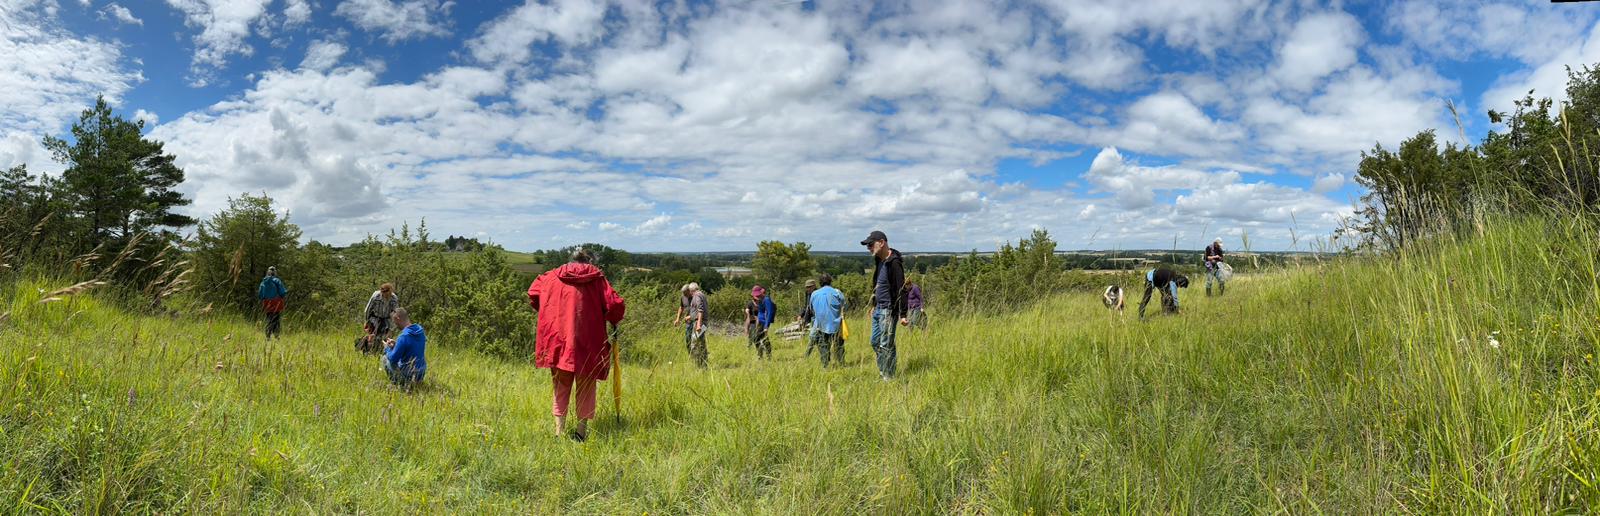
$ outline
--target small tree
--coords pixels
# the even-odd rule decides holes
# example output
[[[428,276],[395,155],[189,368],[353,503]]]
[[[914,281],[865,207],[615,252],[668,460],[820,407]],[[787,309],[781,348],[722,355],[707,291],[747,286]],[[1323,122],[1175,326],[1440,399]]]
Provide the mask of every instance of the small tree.
[[[248,310],[255,302],[255,282],[264,275],[268,266],[288,264],[294,256],[301,230],[289,221],[288,215],[275,212],[270,197],[244,194],[237,198],[230,198],[228,208],[199,225],[195,240],[193,258],[198,290],[210,300]]]
[[[138,233],[151,232],[161,228],[178,228],[194,224],[194,220],[171,210],[192,203],[174,188],[184,180],[184,172],[175,165],[175,156],[165,153],[161,142],[143,138],[144,122],[127,120],[114,114],[102,96],[92,108],[84,111],[71,129],[72,141],[46,136],[43,143],[57,161],[68,166],[62,175],[62,188],[75,216],[85,220],[85,233],[75,240],[81,248],[90,248],[112,240],[125,243]]]
[[[817,264],[809,254],[809,244],[802,242],[789,245],[779,241],[763,241],[758,244],[758,248],[753,261],[752,267],[757,277],[765,281],[781,284],[790,284],[799,279],[813,274]]]

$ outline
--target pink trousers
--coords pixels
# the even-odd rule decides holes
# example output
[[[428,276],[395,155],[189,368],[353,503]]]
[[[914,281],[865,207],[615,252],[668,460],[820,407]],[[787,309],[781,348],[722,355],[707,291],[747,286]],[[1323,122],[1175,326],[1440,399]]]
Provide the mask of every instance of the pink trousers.
[[[594,418],[596,401],[595,396],[595,378],[581,377],[572,372],[552,368],[553,388],[554,397],[553,408],[553,415],[557,417],[565,417],[568,413],[569,402],[575,382],[577,387],[578,418],[582,420],[590,420]]]

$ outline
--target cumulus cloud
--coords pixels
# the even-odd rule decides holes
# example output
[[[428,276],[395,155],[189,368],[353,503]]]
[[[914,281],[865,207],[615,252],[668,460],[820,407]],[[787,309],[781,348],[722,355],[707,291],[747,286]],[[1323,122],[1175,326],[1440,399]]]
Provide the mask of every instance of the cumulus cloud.
[[[252,26],[264,15],[271,0],[166,0],[167,4],[183,13],[186,25],[200,29],[200,33],[194,36],[193,40],[196,47],[192,60],[191,81],[194,86],[203,86],[209,83],[215,75],[214,69],[223,66],[231,55],[251,55],[254,49],[245,42],[252,32]]]
[[[1357,49],[1364,38],[1364,32],[1359,22],[1351,15],[1341,12],[1333,12],[1308,16],[1298,21],[1287,39],[1279,49],[1275,76],[1292,90],[1303,91],[1312,87],[1318,80],[1355,63],[1357,59]]]
[[[432,0],[343,0],[334,11],[335,15],[345,18],[361,29],[376,33],[389,44],[407,40],[448,34],[448,14],[455,2]]]
[[[70,34],[56,24],[49,12],[50,3],[15,1],[0,10],[0,55],[8,56],[0,61],[0,105],[6,106],[0,113],[0,168],[25,163],[38,170],[51,170],[53,164],[38,142],[42,135],[59,133],[86,106],[92,103],[97,95],[104,95],[114,104],[135,84],[144,81],[141,73],[126,66],[120,48],[112,43]]]
[[[1567,98],[1566,91],[1569,67],[1575,70],[1600,63],[1600,24],[1596,24],[1586,36],[1575,40],[1530,68],[1514,72],[1497,80],[1495,85],[1483,94],[1482,103],[1489,108],[1505,112],[1514,109],[1513,101],[1522,99],[1531,89],[1536,98],[1549,97],[1559,102]]]
[[[482,34],[467,44],[474,57],[483,62],[504,62],[515,65],[531,59],[534,43],[551,40],[570,46],[591,43],[602,34],[601,22],[606,10],[606,3],[589,0],[557,0],[547,5],[536,0],[528,0],[523,4],[489,24]]]
[[[129,9],[115,3],[110,3],[100,10],[100,17],[104,19],[109,17],[123,24],[143,26],[143,21],[133,15]]]
[[[958,249],[1018,237],[1034,226],[1050,228],[1065,242],[1145,245],[1167,241],[1199,219],[1270,234],[1295,220],[1315,231],[1341,208],[1323,195],[1343,187],[1342,167],[1375,141],[1396,141],[1440,120],[1438,98],[1456,86],[1396,49],[1376,49],[1349,14],[1250,0],[1203,2],[1160,0],[1133,10],[1112,1],[1042,2],[1043,6],[953,2],[680,5],[578,0],[531,1],[503,12],[467,38],[450,63],[411,79],[390,80],[376,64],[346,58],[355,41],[338,32],[312,40],[297,68],[260,71],[243,91],[208,108],[179,116],[156,129],[188,170],[196,215],[214,212],[227,195],[265,191],[289,206],[309,237],[342,241],[419,217],[413,199],[427,199],[428,225],[459,234],[483,231],[514,247],[589,240],[593,231],[627,247],[646,249],[746,249],[752,238],[800,238],[826,249],[849,249],[870,228],[890,229],[907,249]],[[386,43],[448,34],[451,3],[419,0],[345,0],[333,12]],[[1087,149],[1099,151],[1088,169],[1031,181],[998,174],[999,163],[1021,161],[1042,167]],[[282,3],[285,27],[312,16],[304,0]],[[1281,170],[1319,177],[1263,180],[1257,176]],[[168,0],[174,4],[221,5],[223,1]]]
[[[325,70],[335,65],[346,52],[347,48],[341,43],[335,41],[319,40],[310,45],[304,58],[301,63],[300,67],[316,70]]]

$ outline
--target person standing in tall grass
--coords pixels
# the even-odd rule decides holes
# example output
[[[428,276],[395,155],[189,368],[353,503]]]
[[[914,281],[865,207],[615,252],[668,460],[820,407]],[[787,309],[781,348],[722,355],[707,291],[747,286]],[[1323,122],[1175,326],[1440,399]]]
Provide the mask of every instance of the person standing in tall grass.
[[[887,381],[892,380],[896,373],[897,351],[895,341],[896,324],[907,325],[904,285],[905,281],[903,259],[899,251],[891,248],[885,233],[874,230],[861,242],[875,258],[871,282],[873,286],[873,304],[871,338],[882,380]]]
[[[1147,271],[1145,290],[1139,308],[1139,316],[1142,320],[1145,315],[1146,307],[1151,298],[1152,293],[1157,290],[1161,290],[1161,301],[1163,310],[1172,313],[1179,312],[1178,288],[1186,288],[1190,285],[1188,278],[1169,269],[1163,268],[1158,268]]]
[[[383,283],[378,290],[372,293],[364,309],[363,316],[368,334],[366,342],[368,347],[362,351],[366,353],[378,351],[377,345],[385,340],[391,328],[391,315],[399,306],[398,296],[392,283]]]
[[[258,298],[261,302],[266,316],[265,327],[266,338],[270,340],[276,337],[281,338],[281,314],[284,309],[287,290],[281,279],[277,277],[275,266],[268,267],[265,277],[258,286]]]
[[[818,350],[822,367],[827,368],[831,358],[833,363],[843,366],[844,342],[842,332],[843,315],[847,301],[842,292],[832,286],[832,276],[823,272],[816,281],[822,286],[812,292],[808,300],[809,312],[812,317],[808,338],[810,345]]]
[[[1225,291],[1225,284],[1221,276],[1224,253],[1223,253],[1221,237],[1217,237],[1212,244],[1206,247],[1204,251],[1204,263],[1206,270],[1205,290],[1208,297],[1212,295],[1212,285],[1214,280],[1217,286],[1217,294],[1222,295]]]
[[[747,323],[747,331],[751,346],[755,349],[758,358],[771,358],[771,345],[768,333],[770,326],[775,318],[776,310],[775,304],[762,286],[757,285],[752,288],[751,299],[746,305]]]
[[[705,336],[706,324],[706,315],[709,310],[709,304],[706,295],[697,283],[690,283],[688,287],[690,296],[687,314],[684,319],[689,341],[689,354],[699,368],[704,369],[708,368],[708,350]]]
[[[537,277],[526,292],[536,315],[535,367],[550,369],[553,387],[553,412],[557,437],[565,435],[580,443],[588,438],[587,422],[595,416],[595,382],[608,379],[611,345],[606,330],[607,323],[614,326],[623,320],[626,302],[612,287],[601,269],[592,264],[593,254],[581,248],[573,252],[570,262]],[[574,388],[578,404],[578,426],[568,434],[566,428],[567,415]]]
[[[926,323],[923,312],[924,308],[923,292],[919,284],[909,281],[906,284],[906,299],[908,327],[916,329],[919,328],[925,328]]]

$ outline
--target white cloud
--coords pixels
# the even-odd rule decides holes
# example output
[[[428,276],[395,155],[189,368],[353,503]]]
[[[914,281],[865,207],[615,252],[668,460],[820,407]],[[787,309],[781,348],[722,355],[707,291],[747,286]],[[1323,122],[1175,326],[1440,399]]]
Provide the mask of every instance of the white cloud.
[[[50,3],[14,1],[0,9],[0,55],[8,56],[0,61],[0,104],[6,107],[0,111],[0,168],[25,163],[36,170],[51,170],[55,167],[38,142],[42,135],[58,133],[100,94],[114,104],[135,84],[144,80],[140,73],[125,66],[120,49],[115,44],[73,35],[57,26],[49,12]]]
[[[136,109],[132,117],[133,120],[140,120],[145,122],[147,127],[153,127],[159,123],[159,116],[152,112],[142,109]]]
[[[129,9],[115,3],[110,3],[100,10],[100,17],[103,19],[109,16],[124,24],[143,26],[143,21],[133,15]]]
[[[587,44],[596,40],[602,32],[601,22],[606,10],[606,3],[589,0],[556,0],[546,5],[536,0],[529,0],[488,25],[480,36],[468,43],[474,57],[482,62],[505,62],[509,64],[523,63],[530,59],[535,43],[553,39],[562,44],[572,46]]]
[[[1171,191],[1213,188],[1235,183],[1240,179],[1239,174],[1231,171],[1217,172],[1206,172],[1178,166],[1146,167],[1128,162],[1115,147],[1107,147],[1097,154],[1084,178],[1095,186],[1093,191],[1112,194],[1122,208],[1131,210],[1148,208],[1157,204],[1156,194],[1161,191]]]
[[[266,13],[266,8],[273,0],[166,0],[167,4],[184,13],[186,25],[200,28],[201,32],[193,38],[196,47],[191,70],[191,82],[196,86],[204,86],[214,78],[214,69],[222,67],[231,55],[253,55],[253,48],[245,42],[252,32],[252,25]]]
[[[1297,7],[1253,1],[1191,2],[1161,0],[1140,10],[1100,1],[1051,3],[1044,18],[1036,10],[965,1],[811,5],[634,3],[555,0],[528,2],[483,25],[447,65],[414,79],[391,80],[375,65],[348,58],[342,32],[310,44],[297,70],[265,70],[239,95],[165,123],[156,130],[189,173],[195,214],[213,213],[227,195],[265,190],[292,210],[310,238],[347,242],[427,213],[430,227],[456,234],[488,233],[512,247],[592,240],[592,230],[634,249],[746,249],[753,239],[778,237],[810,240],[820,249],[858,250],[859,233],[885,228],[904,249],[954,249],[1019,237],[1037,225],[1080,245],[1165,245],[1200,219],[1277,236],[1292,212],[1306,230],[1315,230],[1337,206],[1322,195],[1343,186],[1339,172],[1308,179],[1310,189],[1246,181],[1245,174],[1342,170],[1340,163],[1379,139],[1408,136],[1438,119],[1438,96],[1453,86],[1430,71],[1356,38],[1329,42],[1310,37],[1319,20],[1347,17],[1333,12],[1302,20]],[[447,32],[449,3],[350,0],[334,11],[391,43]],[[1047,164],[1087,149],[1100,149],[1089,170],[1025,183],[994,173],[1002,159]],[[302,3],[286,2],[282,19],[309,19],[311,11],[290,15]],[[1310,68],[1290,56],[1332,58]],[[1160,68],[1172,62],[1191,67],[1179,72]]]
[[[1165,155],[1202,156],[1224,155],[1233,149],[1233,142],[1243,136],[1243,132],[1232,125],[1214,120],[1181,94],[1168,91],[1147,96],[1130,105],[1125,116],[1127,122],[1120,132],[1115,135],[1115,143],[1131,149]]]
[[[385,41],[391,44],[407,40],[448,34],[448,16],[454,1],[422,0],[343,0],[335,10],[334,14],[345,18],[361,29],[379,34]]]
[[[315,70],[326,70],[337,64],[341,57],[346,53],[347,49],[342,43],[336,41],[320,40],[312,43],[308,48],[307,53],[300,66],[304,68]]]
[[[1596,24],[1586,37],[1575,40],[1569,45],[1552,54],[1532,68],[1517,71],[1500,78],[1493,87],[1484,93],[1482,103],[1488,108],[1508,112],[1514,108],[1513,101],[1522,99],[1531,89],[1536,98],[1550,97],[1558,102],[1567,99],[1566,88],[1568,80],[1567,67],[1577,70],[1584,66],[1592,66],[1600,62],[1600,24]]]
[[[1354,17],[1342,12],[1315,14],[1300,19],[1279,50],[1275,76],[1292,90],[1303,91],[1313,87],[1319,79],[1354,64],[1357,60],[1357,50],[1364,38],[1364,32],[1360,24]]]
[[[304,24],[310,20],[312,12],[311,8],[307,0],[286,0],[283,12],[284,20],[285,25],[291,27]]]
[[[1337,173],[1329,173],[1318,177],[1314,180],[1311,192],[1321,194],[1325,194],[1341,188],[1345,183],[1346,179],[1345,175]]]

